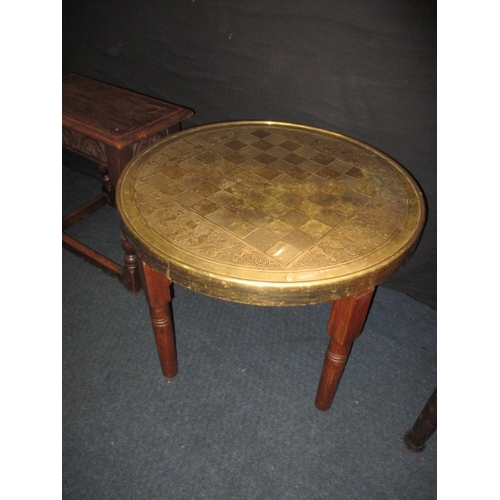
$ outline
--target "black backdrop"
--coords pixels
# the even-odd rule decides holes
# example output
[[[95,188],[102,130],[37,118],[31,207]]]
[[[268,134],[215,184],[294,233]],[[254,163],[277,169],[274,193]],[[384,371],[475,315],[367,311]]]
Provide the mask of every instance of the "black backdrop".
[[[394,158],[412,173],[423,189],[428,203],[428,220],[418,249],[404,267],[385,283],[436,309],[436,3],[425,0],[285,0],[278,1],[197,0],[63,0],[62,22],[63,73],[75,72],[188,107],[195,111],[195,116],[183,124],[184,128],[216,121],[243,119],[260,119],[295,122],[334,130],[367,142]]]

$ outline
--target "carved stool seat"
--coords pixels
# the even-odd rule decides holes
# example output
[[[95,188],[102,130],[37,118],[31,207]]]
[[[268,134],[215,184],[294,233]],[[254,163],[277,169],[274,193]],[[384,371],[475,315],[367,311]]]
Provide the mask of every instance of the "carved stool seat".
[[[171,377],[177,374],[177,358],[174,333],[170,312],[170,286],[172,282],[206,295],[234,302],[267,306],[293,306],[331,302],[331,313],[327,328],[330,337],[316,398],[317,409],[325,410],[330,407],[352,344],[362,331],[375,287],[395,272],[411,255],[418,242],[425,220],[425,206],[421,191],[408,173],[394,161],[368,145],[340,134],[310,127],[282,123],[246,121],[206,125],[181,132],[152,145],[131,161],[120,178],[117,189],[117,205],[126,237],[139,257],[162,369],[165,376]]]
[[[110,275],[121,280],[128,291],[138,292],[140,288],[140,281],[136,263],[136,258],[126,241],[122,238],[122,245],[125,251],[125,265],[121,266],[68,235],[64,231],[71,226],[107,204],[115,206],[115,188],[120,174],[128,162],[145,147],[158,140],[180,130],[180,122],[194,114],[191,110],[111,85],[78,75],[72,74],[63,77],[62,84],[62,146],[96,163],[101,176],[103,194],[63,218],[63,247],[84,258]]]

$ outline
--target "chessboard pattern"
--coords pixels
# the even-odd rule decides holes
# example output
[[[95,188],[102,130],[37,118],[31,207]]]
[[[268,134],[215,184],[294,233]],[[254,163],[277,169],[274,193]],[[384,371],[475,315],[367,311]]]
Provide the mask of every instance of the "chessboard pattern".
[[[165,241],[192,256],[230,266],[289,271],[330,267],[345,263],[379,250],[406,221],[408,189],[402,189],[408,179],[384,157],[365,145],[340,135],[291,126],[266,126],[260,123],[221,128],[201,127],[198,132],[186,131],[165,141],[140,163],[134,189],[135,203],[145,224]]]

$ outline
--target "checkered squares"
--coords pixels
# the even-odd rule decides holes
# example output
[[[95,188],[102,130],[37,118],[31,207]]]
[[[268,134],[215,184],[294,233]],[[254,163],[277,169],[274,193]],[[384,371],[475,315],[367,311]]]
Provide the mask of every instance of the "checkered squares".
[[[190,140],[189,134],[158,157],[150,160],[151,167],[142,178],[143,182],[228,234],[273,259],[282,266],[287,266],[360,211],[393,181],[390,175],[386,175],[381,162],[367,160],[368,152],[360,146],[329,135],[283,127],[267,127],[247,124],[218,135],[213,129]]]

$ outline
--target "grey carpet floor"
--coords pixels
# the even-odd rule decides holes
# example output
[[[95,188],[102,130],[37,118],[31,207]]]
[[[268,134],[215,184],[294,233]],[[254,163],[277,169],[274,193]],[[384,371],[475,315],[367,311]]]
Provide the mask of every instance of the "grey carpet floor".
[[[410,453],[401,438],[412,424],[436,385],[436,312],[404,294],[379,286],[365,328],[354,346],[331,409],[324,413],[315,409],[314,399],[328,338],[325,330],[330,307],[326,304],[306,307],[282,308],[246,306],[213,299],[176,286],[173,302],[180,372],[174,379],[166,379],[161,374],[144,294],[132,295],[124,291],[120,283],[65,250],[63,256],[63,499],[216,499],[436,499],[437,432],[422,453]],[[117,261],[121,260],[117,213],[108,206],[68,231]],[[64,214],[99,192],[100,181],[63,166],[63,210]]]

